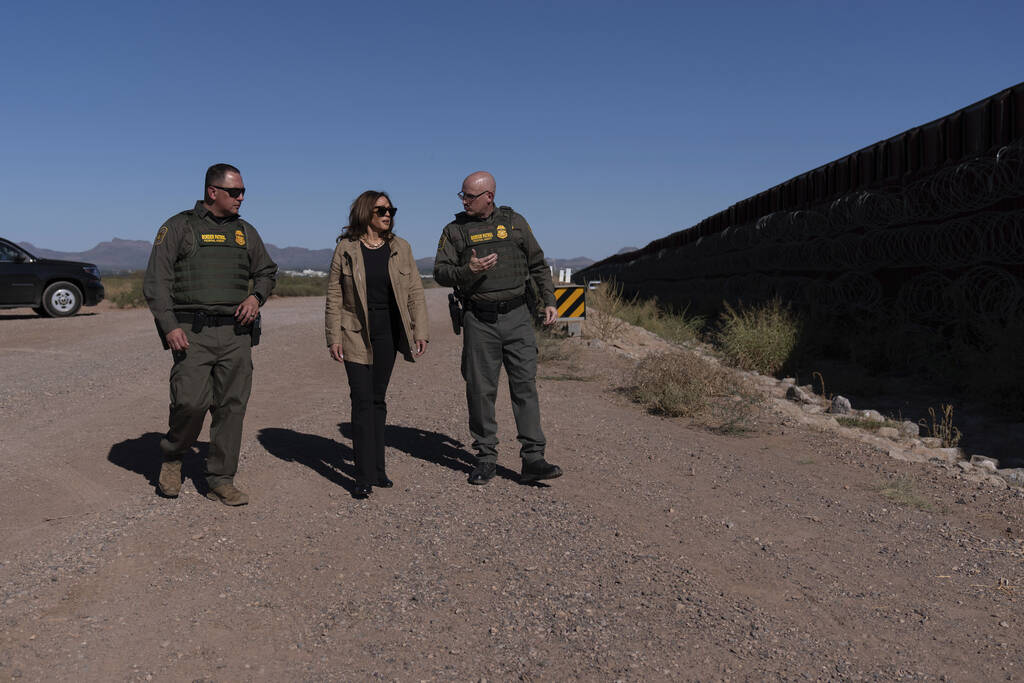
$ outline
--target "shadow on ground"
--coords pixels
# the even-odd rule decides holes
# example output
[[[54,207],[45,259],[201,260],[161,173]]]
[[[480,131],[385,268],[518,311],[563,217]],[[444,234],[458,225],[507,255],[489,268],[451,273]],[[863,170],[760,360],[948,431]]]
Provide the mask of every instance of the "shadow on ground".
[[[112,446],[107,457],[108,461],[120,467],[140,475],[145,478],[148,484],[156,488],[163,458],[158,444],[163,437],[163,433],[149,432],[139,437],[123,441]],[[185,455],[183,463],[183,475],[185,479],[191,480],[199,493],[204,494],[207,490],[204,472],[204,464],[208,451],[208,442],[197,442],[194,447]]]
[[[444,434],[405,426],[387,425],[385,429],[385,440],[387,446],[403,452],[415,458],[451,469],[468,475],[475,467],[476,458],[466,450],[465,445],[456,439]],[[513,481],[518,481],[518,473],[498,464],[495,475]],[[351,423],[343,422],[338,425],[340,434],[351,441],[352,433]]]
[[[260,430],[257,438],[260,443],[269,453],[286,462],[295,462],[305,465],[328,480],[340,486],[350,493],[354,493],[356,472],[352,462],[353,454],[351,448],[343,443],[317,435],[307,434],[288,429],[276,428],[267,428]]]

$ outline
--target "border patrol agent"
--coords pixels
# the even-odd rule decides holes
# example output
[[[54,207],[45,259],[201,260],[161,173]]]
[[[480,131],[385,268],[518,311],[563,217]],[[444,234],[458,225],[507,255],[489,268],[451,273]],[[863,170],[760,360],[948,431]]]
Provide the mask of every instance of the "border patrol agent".
[[[497,424],[495,418],[495,402],[500,369],[503,364],[508,376],[512,405],[521,446],[522,471],[521,484],[561,476],[562,470],[544,459],[546,441],[541,429],[538,396],[536,386],[537,346],[532,323],[533,313],[527,305],[527,279],[533,279],[545,306],[545,325],[552,325],[557,317],[552,280],[542,252],[526,220],[508,206],[494,207],[495,181],[491,174],[481,171],[467,176],[458,195],[465,208],[442,231],[434,266],[434,278],[439,284],[456,288],[465,309],[462,324],[464,332],[462,371],[466,386],[470,430],[478,463],[467,479],[470,484],[484,485],[495,475],[497,458]]]
[[[204,466],[209,498],[234,507],[248,503],[248,496],[233,485],[239,457],[243,419],[250,393],[252,372],[251,347],[258,343],[260,327],[259,309],[273,290],[277,269],[255,228],[237,215],[246,190],[237,167],[218,163],[207,170],[203,198],[194,208],[175,215],[160,228],[155,239],[144,280],[144,292],[165,348],[171,349],[174,361],[170,374],[170,407],[169,430],[159,445],[164,458],[157,487],[165,497],[178,497],[182,482],[182,458],[196,440],[208,411],[212,413],[209,453]],[[249,279],[253,279],[253,292],[249,293]]]

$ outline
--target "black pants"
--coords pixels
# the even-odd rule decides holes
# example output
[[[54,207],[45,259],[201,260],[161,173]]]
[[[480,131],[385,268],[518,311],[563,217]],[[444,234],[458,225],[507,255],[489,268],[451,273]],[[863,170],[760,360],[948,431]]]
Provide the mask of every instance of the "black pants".
[[[369,324],[373,363],[368,365],[344,361],[350,387],[352,436],[358,484],[373,485],[386,476],[385,459],[385,439],[384,434],[387,411],[385,396],[396,359],[396,344],[401,334],[399,326],[400,319],[396,310],[384,308],[369,310]]]

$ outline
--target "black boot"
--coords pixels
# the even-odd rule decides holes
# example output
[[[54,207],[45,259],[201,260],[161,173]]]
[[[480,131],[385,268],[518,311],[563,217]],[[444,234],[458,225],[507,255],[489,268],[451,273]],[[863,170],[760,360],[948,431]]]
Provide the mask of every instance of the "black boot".
[[[529,462],[524,461],[520,478],[520,483],[530,483],[545,479],[551,479],[559,477],[563,474],[562,470],[556,465],[551,464],[542,458]]]
[[[475,485],[482,485],[486,484],[495,476],[496,470],[496,464],[488,462],[478,463],[468,478],[468,483]]]

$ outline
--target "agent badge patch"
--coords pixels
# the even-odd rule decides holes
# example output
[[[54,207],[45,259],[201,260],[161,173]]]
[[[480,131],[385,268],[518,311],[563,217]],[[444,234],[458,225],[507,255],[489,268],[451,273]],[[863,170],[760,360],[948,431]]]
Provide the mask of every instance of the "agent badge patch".
[[[498,225],[496,230],[498,239],[507,239],[507,234],[506,227],[503,225]]]
[[[245,236],[244,232],[240,229],[235,231],[235,243],[241,246],[245,246]]]
[[[168,227],[165,225],[159,229],[154,241],[154,246],[159,246],[163,242],[168,231]]]

